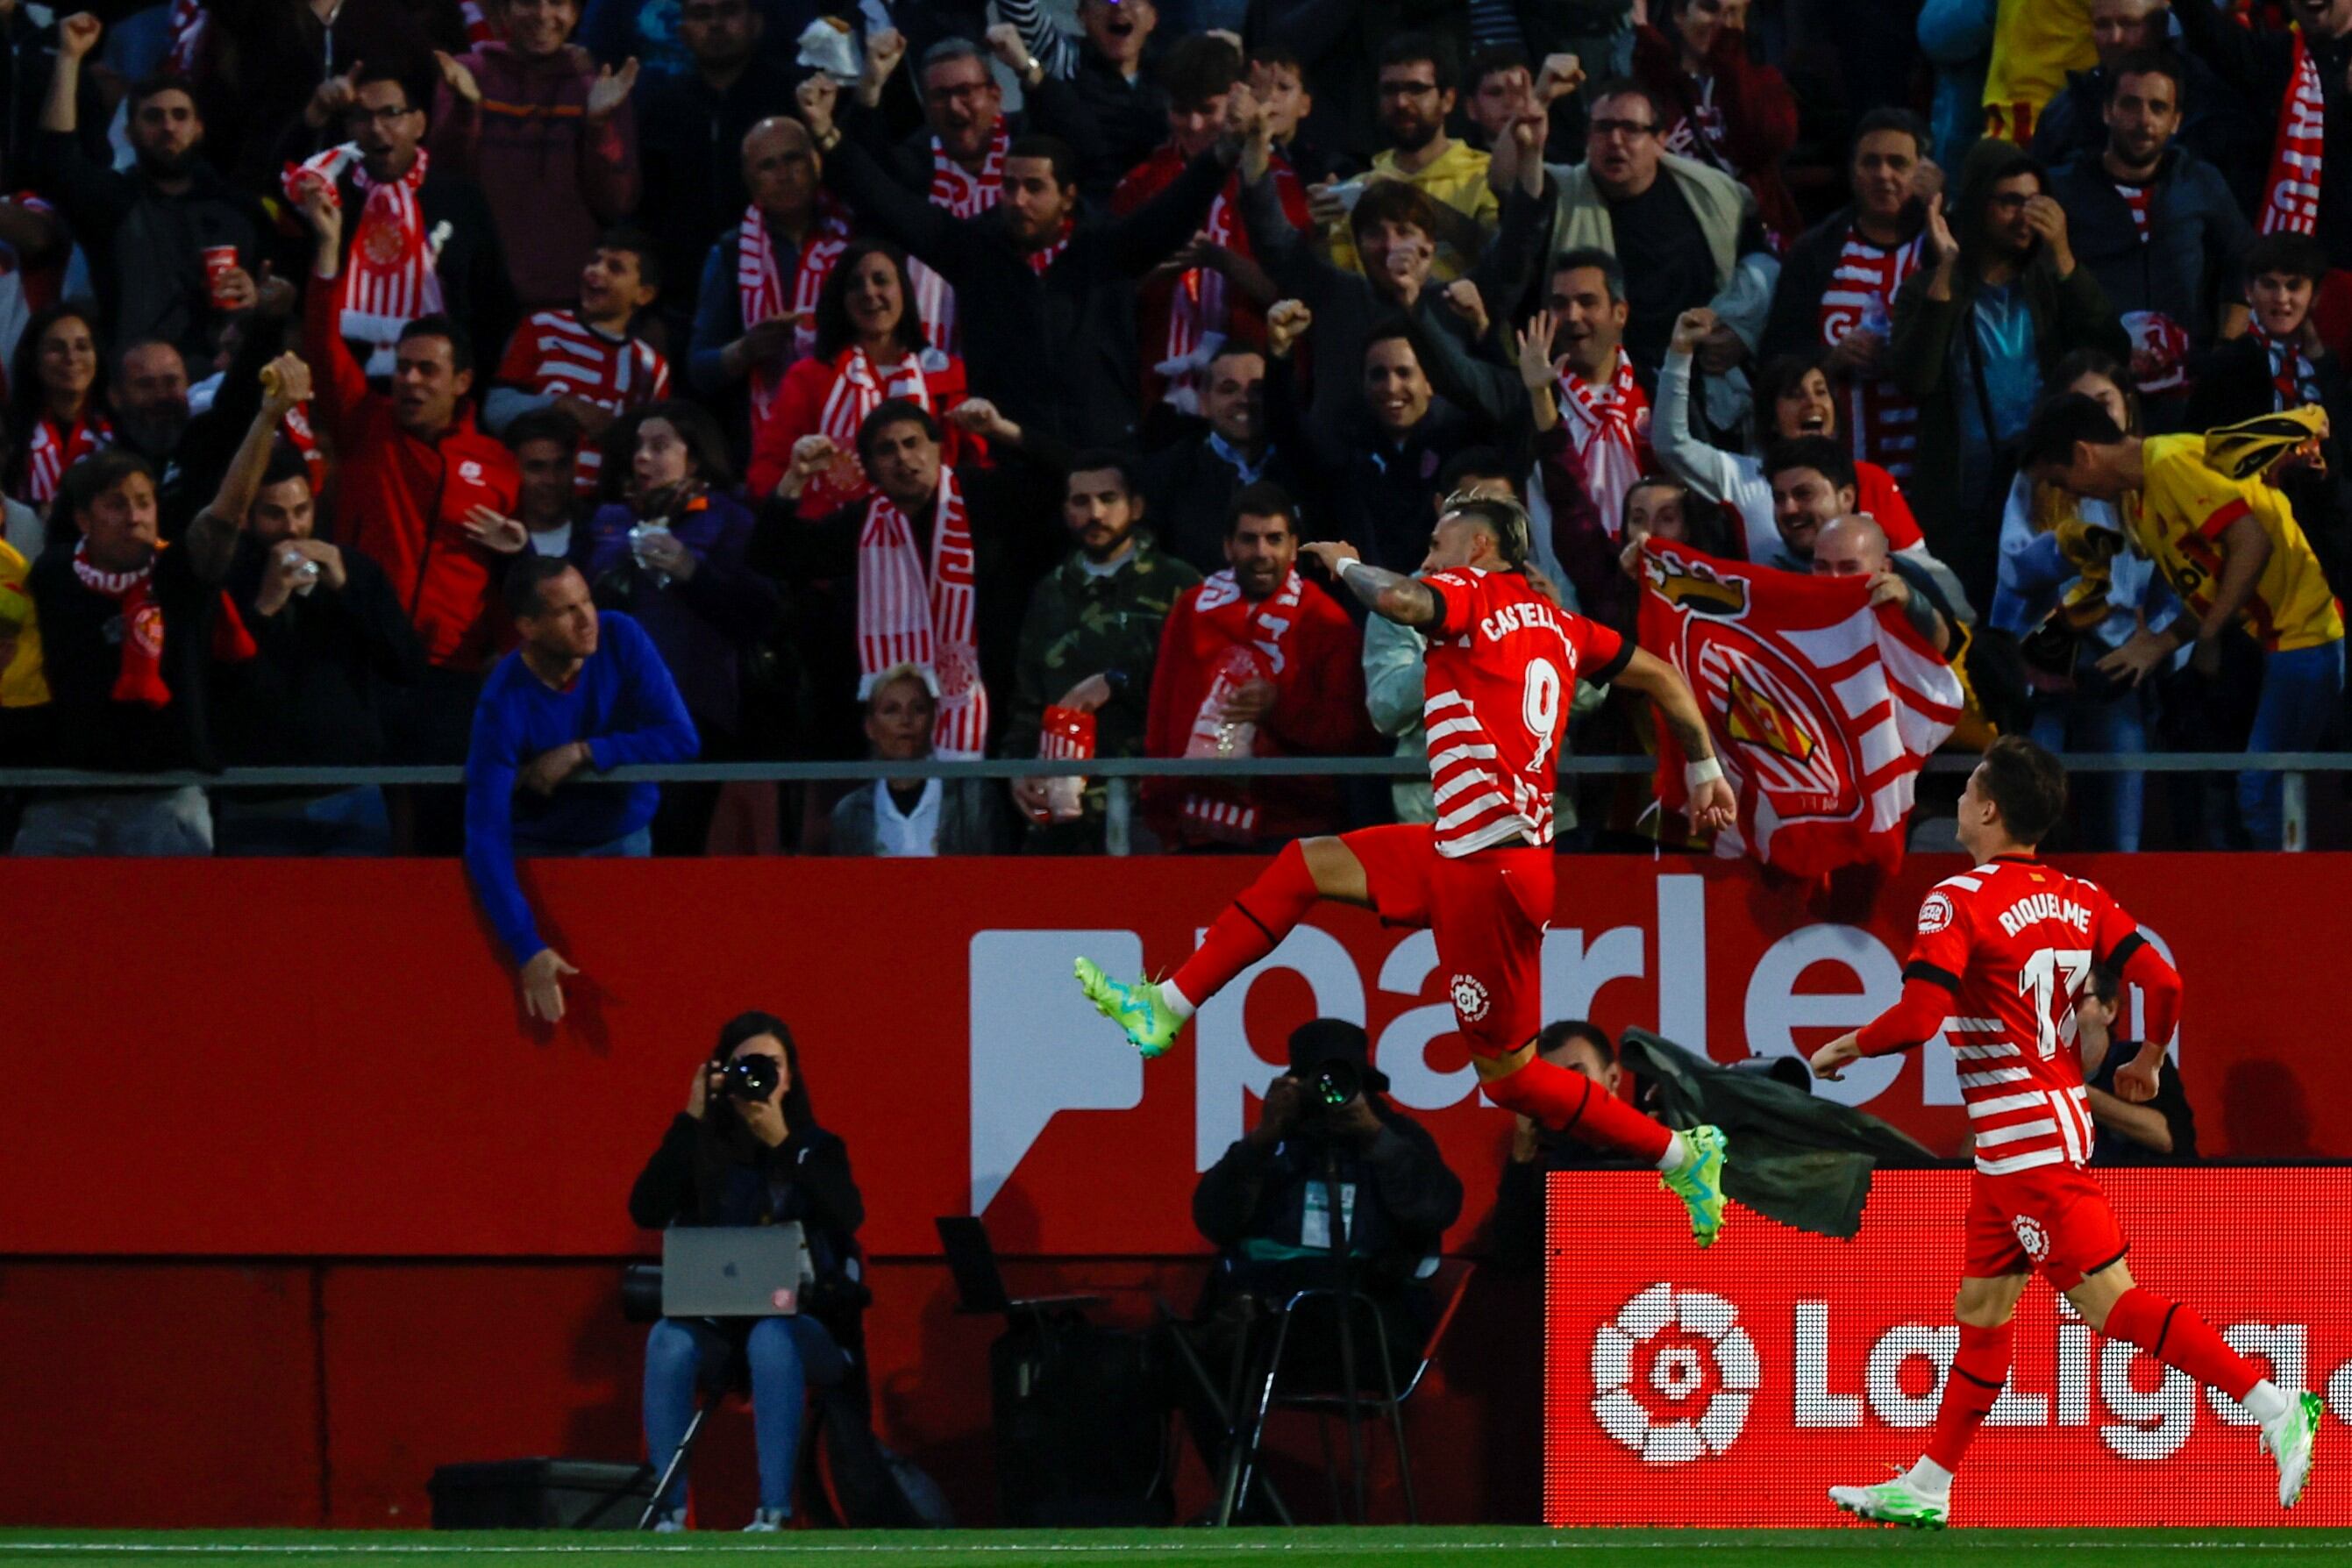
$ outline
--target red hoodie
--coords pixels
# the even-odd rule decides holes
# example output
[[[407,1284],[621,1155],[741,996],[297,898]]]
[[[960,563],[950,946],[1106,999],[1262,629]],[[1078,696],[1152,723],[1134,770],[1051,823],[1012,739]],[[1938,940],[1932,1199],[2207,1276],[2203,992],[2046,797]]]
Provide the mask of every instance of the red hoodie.
[[[337,330],[336,289],[314,277],[306,309],[307,347],[319,383],[317,404],[340,460],[338,541],[368,555],[385,572],[435,666],[474,671],[488,664],[498,631],[493,609],[500,559],[471,539],[464,521],[476,505],[512,516],[519,501],[520,474],[513,458],[502,444],[478,431],[466,405],[438,440],[427,442],[400,428],[389,396],[373,392]]]

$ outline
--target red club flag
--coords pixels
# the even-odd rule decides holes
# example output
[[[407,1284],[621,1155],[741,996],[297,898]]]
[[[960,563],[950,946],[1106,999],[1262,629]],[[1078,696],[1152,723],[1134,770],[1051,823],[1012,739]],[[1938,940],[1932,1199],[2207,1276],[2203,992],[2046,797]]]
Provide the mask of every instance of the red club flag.
[[[1814,879],[1856,863],[1899,868],[1916,771],[1961,718],[1964,697],[1959,679],[1895,605],[1871,606],[1869,579],[1817,577],[1727,561],[1653,539],[1645,542],[1638,637],[1643,647],[1675,665],[1696,695],[1738,804],[1738,824],[1715,840],[1720,857],[1748,855],[1801,878]],[[1662,808],[1677,812],[1685,805],[1682,750],[1662,725],[1657,790]]]

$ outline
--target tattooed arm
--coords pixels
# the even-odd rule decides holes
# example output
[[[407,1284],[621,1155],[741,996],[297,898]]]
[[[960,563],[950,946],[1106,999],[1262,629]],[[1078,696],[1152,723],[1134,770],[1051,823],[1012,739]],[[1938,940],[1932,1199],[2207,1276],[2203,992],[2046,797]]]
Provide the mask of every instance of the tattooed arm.
[[[1342,542],[1306,542],[1301,544],[1302,552],[1313,556],[1361,602],[1378,615],[1403,626],[1419,628],[1431,626],[1440,618],[1437,596],[1417,578],[1365,564],[1354,545]]]

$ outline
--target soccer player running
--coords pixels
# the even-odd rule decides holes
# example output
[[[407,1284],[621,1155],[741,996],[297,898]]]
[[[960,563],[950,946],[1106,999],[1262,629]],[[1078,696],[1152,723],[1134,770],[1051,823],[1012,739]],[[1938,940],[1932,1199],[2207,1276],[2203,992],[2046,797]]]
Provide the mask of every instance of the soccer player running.
[[[1736,809],[1697,702],[1676,671],[1607,627],[1562,610],[1528,578],[1528,518],[1513,501],[1458,497],[1449,500],[1418,576],[1371,567],[1347,543],[1310,542],[1302,546],[1374,612],[1426,635],[1425,719],[1438,820],[1294,841],[1213,924],[1201,948],[1165,982],[1115,983],[1084,957],[1076,967],[1084,992],[1148,1059],[1164,1053],[1196,1008],[1277,946],[1319,899],[1375,910],[1388,924],[1431,928],[1460,1030],[1489,1098],[1552,1129],[1651,1161],[1688,1210],[1697,1243],[1709,1246],[1721,1227],[1724,1136],[1713,1126],[1674,1132],[1580,1075],[1538,1058],[1540,942],[1554,903],[1553,812],[1558,749],[1576,681],[1617,683],[1652,698],[1685,750],[1693,814],[1701,827],[1727,827]]]
[[[1927,1452],[1906,1472],[1879,1485],[1831,1487],[1832,1500],[1865,1520],[1932,1529],[1947,1523],[1953,1473],[2001,1391],[2011,1363],[2013,1309],[2033,1269],[2039,1268],[2097,1332],[2138,1348],[2236,1401],[2260,1422],[2262,1446],[2278,1463],[2280,1506],[2294,1505],[2308,1474],[2323,1404],[2317,1394],[2281,1389],[2193,1311],[2137,1286],[2124,1259],[2127,1246],[2104,1192],[2084,1167],[2094,1142],[2073,1009],[2093,965],[2105,965],[2145,990],[2146,1044],[2116,1075],[2118,1094],[2135,1102],[2153,1099],[2178,1016],[2180,978],[2112,897],[2095,885],[2042,865],[2033,850],[2063,813],[2066,776],[2054,756],[2020,736],[2003,736],[1988,750],[1959,799],[1958,837],[1977,867],[1937,884],[1923,901],[1900,1002],[1872,1023],[1820,1048],[1812,1069],[1829,1079],[1853,1060],[1914,1048],[1945,1029],[1951,1037],[1974,1140],[1976,1171],[1966,1224],[1965,1270],[1954,1308],[1960,1333]]]

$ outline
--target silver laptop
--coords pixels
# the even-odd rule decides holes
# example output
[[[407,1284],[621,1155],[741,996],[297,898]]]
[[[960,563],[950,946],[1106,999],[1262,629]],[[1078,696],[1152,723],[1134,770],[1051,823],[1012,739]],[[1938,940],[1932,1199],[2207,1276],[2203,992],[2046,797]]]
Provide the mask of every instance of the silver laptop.
[[[662,1307],[665,1317],[749,1318],[790,1315],[799,1312],[803,1290],[814,1279],[814,1269],[801,1224],[787,1223],[758,1227],[677,1226],[664,1232]]]

